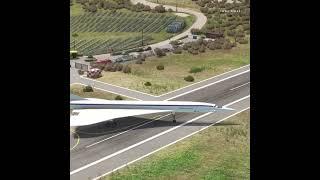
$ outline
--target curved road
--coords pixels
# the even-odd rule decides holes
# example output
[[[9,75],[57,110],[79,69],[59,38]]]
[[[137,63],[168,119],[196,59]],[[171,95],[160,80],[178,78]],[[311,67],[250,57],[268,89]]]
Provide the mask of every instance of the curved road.
[[[162,41],[154,44],[148,45],[153,48],[160,47],[164,45],[169,44],[170,41],[179,39],[180,38],[187,35],[191,34],[191,30],[192,28],[196,28],[200,29],[206,24],[207,20],[207,18],[203,13],[194,11],[194,10],[183,8],[179,8],[178,6],[177,10],[181,13],[185,13],[194,15],[196,18],[195,22],[185,31],[178,35],[173,37],[168,40]],[[130,1],[134,4],[141,3],[145,5],[149,5],[152,8],[160,4],[153,3],[145,0],[132,0]],[[100,55],[96,55],[93,57],[98,58],[106,58],[110,56],[110,54],[102,54]],[[171,8],[171,9],[175,10],[176,7],[168,5],[162,5],[167,9]]]
[[[157,47],[168,44],[170,41],[175,40],[176,40],[182,37],[190,34],[192,28],[196,28],[200,29],[204,26],[207,21],[207,18],[203,13],[194,11],[194,10],[183,8],[178,8],[177,7],[178,12],[180,12],[194,15],[196,18],[196,20],[193,25],[190,26],[187,30],[180,34],[171,38],[170,40],[166,40],[161,42],[150,45],[152,48]],[[146,1],[147,0],[132,0],[130,1],[134,4],[141,3],[145,5],[149,5],[152,8],[159,5],[159,4],[154,3]],[[167,9],[172,8],[170,9],[175,10],[176,8],[175,6],[166,5],[162,5]]]

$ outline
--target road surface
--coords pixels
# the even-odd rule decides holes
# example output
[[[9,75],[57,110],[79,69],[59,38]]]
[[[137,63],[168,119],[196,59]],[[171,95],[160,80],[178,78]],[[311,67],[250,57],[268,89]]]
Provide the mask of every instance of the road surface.
[[[155,118],[156,114],[138,117],[133,117],[118,119],[118,128],[107,127],[102,124],[94,126],[76,129],[77,134],[71,132],[70,137],[71,144],[70,149],[70,179],[75,179],[79,180],[98,177],[129,164],[174,142],[222,120],[234,114],[242,111],[250,107],[250,100],[249,96],[250,90],[250,70],[240,74],[230,75],[229,78],[224,78],[212,84],[208,84],[203,88],[198,88],[194,89],[188,93],[176,94],[167,98],[173,100],[180,100],[197,101],[215,103],[219,105],[226,105],[237,110],[233,112],[213,113],[206,114],[182,113],[176,113],[177,124],[172,123],[172,117],[164,113]]]

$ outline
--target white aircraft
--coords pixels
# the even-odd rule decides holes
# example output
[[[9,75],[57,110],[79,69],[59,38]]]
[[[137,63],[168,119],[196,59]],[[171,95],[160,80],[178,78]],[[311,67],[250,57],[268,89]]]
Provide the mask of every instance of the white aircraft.
[[[172,113],[173,117],[173,122],[176,122],[175,117],[175,112],[213,112],[221,110],[232,110],[234,109],[223,107],[219,107],[214,104],[199,102],[177,101],[125,101],[107,100],[92,98],[83,98],[70,94],[70,107],[71,113],[70,122],[70,126],[75,127],[90,125],[106,121],[112,121],[117,118],[133,116],[156,113],[167,112]]]

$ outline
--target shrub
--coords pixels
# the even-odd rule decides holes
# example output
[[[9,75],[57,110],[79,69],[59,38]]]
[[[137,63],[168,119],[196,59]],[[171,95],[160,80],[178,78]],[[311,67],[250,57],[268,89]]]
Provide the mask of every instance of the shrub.
[[[174,11],[170,8],[169,7],[168,12],[172,13]]]
[[[234,46],[233,45],[230,41],[226,41],[223,45],[223,49],[230,49]]]
[[[155,7],[154,10],[159,13],[164,13],[165,12],[165,8],[161,5],[159,5]]]
[[[115,63],[113,66],[116,72],[117,71],[122,71],[123,67],[123,65],[119,63]]]
[[[206,67],[192,67],[189,72],[190,73],[196,73],[201,72],[206,69],[204,68]]]
[[[157,68],[157,70],[164,70],[164,65],[159,65],[155,68]]]
[[[149,82],[144,83],[145,86],[151,86],[151,83]]]
[[[155,48],[157,49],[154,49],[156,55],[159,57],[165,56],[167,54],[164,52],[165,51],[159,48]]]
[[[206,46],[205,45],[201,45],[199,49],[200,54],[201,53],[204,53],[206,49]]]
[[[111,71],[113,64],[112,63],[108,63],[110,64],[105,65],[104,70],[105,71]]]
[[[228,32],[227,30],[227,35],[233,37],[235,36],[235,31],[233,30],[229,30]]]
[[[181,54],[182,52],[182,48],[178,47],[179,48],[175,48],[173,51],[174,54]]]
[[[192,34],[195,35],[199,35],[203,32],[201,30],[196,28],[192,28],[191,31]]]
[[[83,92],[93,92],[93,88],[92,87],[88,85],[89,86],[85,86],[83,89]]]
[[[206,7],[201,7],[200,10],[202,13],[207,13],[209,9]]]
[[[238,40],[237,38],[237,42],[239,42],[241,44],[247,44],[248,42],[248,40],[243,38],[239,38]]]
[[[145,5],[143,11],[150,11],[151,9],[152,8],[148,5]]]
[[[135,63],[138,64],[143,64],[143,61],[140,59],[138,59],[138,61],[137,59]]]
[[[123,100],[123,97],[119,95],[118,94],[115,98],[115,100]]]
[[[189,76],[184,77],[184,80],[188,82],[193,82],[194,81],[194,77],[189,75]]]
[[[126,73],[131,73],[131,67],[130,67],[127,65],[123,67],[123,72]]]
[[[79,69],[78,72],[79,75],[83,75],[84,73],[84,71]]]

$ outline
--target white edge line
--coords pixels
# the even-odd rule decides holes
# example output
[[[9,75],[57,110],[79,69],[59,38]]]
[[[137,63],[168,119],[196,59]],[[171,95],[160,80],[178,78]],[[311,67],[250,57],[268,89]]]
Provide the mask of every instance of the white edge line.
[[[154,139],[158,137],[168,133],[187,124],[197,120],[206,116],[212,113],[213,112],[210,112],[206,113],[190,120],[172,128],[157,134],[144,140],[130,146],[114,153],[104,157],[98,160],[88,164],[84,166],[74,170],[70,172],[70,175],[72,175],[83,170],[88,168],[99,163],[111,158],[117,155],[127,151],[133,148],[145,143]]]
[[[171,93],[173,93],[177,91],[181,90],[185,88],[188,88],[189,87],[203,82],[206,81],[216,78],[217,78],[226,74],[236,71],[240,69],[245,68],[251,65],[249,64],[244,66],[243,66],[239,68],[226,72],[223,73],[209,78],[205,79],[195,83],[191,84],[175,90],[169,92],[161,95],[156,97],[161,97],[167,95]]]
[[[146,125],[155,121],[163,118],[170,115],[171,114],[167,114],[162,116],[161,116],[151,121],[149,121],[147,122],[134,127],[120,133],[114,135],[105,139],[99,141],[85,147],[86,148],[88,148],[100,143],[108,140],[123,134],[133,130],[142,126]]]
[[[119,95],[129,98],[134,99],[139,101],[143,101],[140,99],[132,97],[119,93],[111,91],[96,87],[92,87],[95,89],[101,90],[107,92]],[[79,84],[77,85],[88,86],[86,84],[80,83],[73,83],[69,85]]]
[[[100,81],[92,79],[82,76],[79,77],[87,80],[96,82],[104,84],[111,86],[112,86],[126,90],[142,94],[149,96],[156,97],[158,97],[150,94],[149,94],[139,91],[131,89],[130,89],[123,87],[115,85]]]
[[[236,87],[230,89],[231,91],[235,89],[237,89],[244,86],[248,84],[250,84],[250,82],[246,82],[248,83],[245,83]]]
[[[251,70],[248,70],[241,72],[225,78],[214,82],[208,84],[197,88],[190,91],[185,92],[169,98],[164,100],[165,101],[166,101],[177,98],[178,97],[188,94],[192,92],[197,91],[201,89],[205,88],[214,84],[224,81],[228,79],[230,79],[239,75],[249,72]]]
[[[190,134],[175,141],[162,147],[151,152],[134,160],[119,167],[100,176],[93,179],[94,180],[98,180],[98,179],[103,177],[126,166],[131,164],[155,153],[165,148],[174,144],[191,136],[208,128],[210,128],[209,127],[221,122],[238,114],[251,108],[249,107],[248,107],[229,116],[218,121],[203,128]]]
[[[83,76],[79,76],[79,77],[87,80],[96,82],[112,86],[119,88],[120,88],[131,91],[143,94],[154,97],[161,97],[167,95],[171,93],[173,93],[188,87],[196,85],[205,81],[211,80],[212,79],[217,78],[226,74],[231,73],[235,71],[239,70],[243,68],[250,67],[250,64],[243,66],[236,69],[230,70],[232,71],[225,72],[221,74],[208,78],[192,84],[188,85],[172,91],[166,93],[161,95],[157,96],[150,94],[135,90],[119,86],[111,84],[96,80],[88,78]],[[77,83],[72,83],[75,84]],[[107,91],[110,92],[112,91]],[[136,99],[138,98],[133,98]],[[113,93],[115,93],[114,91]],[[128,95],[127,97],[129,97]],[[130,98],[132,98],[131,96]]]
[[[227,104],[222,107],[227,107],[236,103],[250,97],[250,95],[246,96],[237,100]]]

